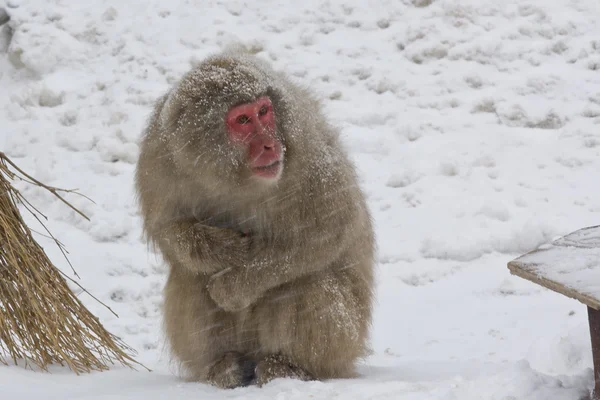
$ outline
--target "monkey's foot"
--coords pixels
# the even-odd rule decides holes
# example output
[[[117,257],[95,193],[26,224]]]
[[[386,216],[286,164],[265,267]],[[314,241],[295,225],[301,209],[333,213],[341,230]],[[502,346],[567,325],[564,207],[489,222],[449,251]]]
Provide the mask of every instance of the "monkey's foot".
[[[247,358],[237,352],[227,352],[211,366],[207,379],[208,383],[218,387],[226,389],[249,385],[254,380],[254,370],[256,366],[253,360]]]
[[[314,379],[307,371],[291,362],[287,357],[280,355],[269,355],[258,362],[255,372],[256,376],[256,384],[260,387],[274,379],[281,378],[291,378],[306,381],[312,380]]]

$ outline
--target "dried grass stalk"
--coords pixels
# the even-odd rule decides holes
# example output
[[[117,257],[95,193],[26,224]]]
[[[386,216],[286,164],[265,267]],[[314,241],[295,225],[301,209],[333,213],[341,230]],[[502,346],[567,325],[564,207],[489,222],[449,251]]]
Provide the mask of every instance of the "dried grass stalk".
[[[50,234],[38,216],[46,217],[36,209],[11,184],[11,180],[18,178],[48,190],[84,217],[89,219],[59,195],[59,191],[67,191],[47,186],[28,175],[16,166],[4,153],[0,152],[0,362],[7,364],[6,355],[16,363],[22,359],[29,368],[33,363],[46,372],[51,364],[66,365],[77,374],[84,372],[108,370],[110,364],[120,363],[133,369],[133,364],[141,365],[132,358],[134,351],[117,337],[108,332],[94,315],[88,311],[67,285],[68,279],[87,293],[81,286],[53,265],[40,245],[36,242],[18,209],[17,204],[23,205],[40,223],[66,256],[63,245]],[[9,166],[18,173],[10,171]]]

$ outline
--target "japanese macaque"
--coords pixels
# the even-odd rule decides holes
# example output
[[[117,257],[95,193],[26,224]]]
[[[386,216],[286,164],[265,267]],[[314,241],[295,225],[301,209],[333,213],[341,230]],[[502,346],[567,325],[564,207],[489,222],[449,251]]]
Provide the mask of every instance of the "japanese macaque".
[[[226,52],[209,57],[185,75],[156,105],[143,136],[135,181],[148,242],[157,247],[170,268],[165,290],[164,325],[171,350],[187,378],[225,388],[254,384],[261,386],[274,379],[289,377],[304,380],[356,377],[356,362],[367,354],[373,297],[373,271],[375,246],[371,218],[353,166],[339,142],[337,129],[328,123],[315,97],[257,58],[237,52]]]

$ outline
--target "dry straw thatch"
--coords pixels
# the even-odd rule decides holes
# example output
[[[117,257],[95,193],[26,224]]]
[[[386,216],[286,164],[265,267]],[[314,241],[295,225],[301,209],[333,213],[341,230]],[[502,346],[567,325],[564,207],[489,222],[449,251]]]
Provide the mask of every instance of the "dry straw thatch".
[[[44,226],[39,216],[46,218],[11,185],[11,181],[17,178],[46,189],[87,219],[85,215],[68,203],[59,193],[68,191],[47,186],[28,175],[16,166],[4,153],[0,152],[0,362],[6,364],[9,358],[16,363],[20,360],[30,367],[34,364],[46,372],[51,364],[66,365],[76,373],[105,370],[117,362],[129,367],[138,364],[132,356],[133,350],[105,329],[94,315],[88,311],[67,285],[68,279],[86,292],[81,286],[53,265],[40,245],[36,242],[17,207],[20,203]],[[63,245],[46,230],[65,255]]]

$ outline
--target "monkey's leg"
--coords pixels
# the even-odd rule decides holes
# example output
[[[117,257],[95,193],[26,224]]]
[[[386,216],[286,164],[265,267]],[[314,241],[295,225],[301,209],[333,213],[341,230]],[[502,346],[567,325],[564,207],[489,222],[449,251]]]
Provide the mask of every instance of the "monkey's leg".
[[[268,293],[255,307],[255,315],[258,326],[258,336],[260,352],[264,358],[258,362],[256,373],[257,382],[263,384],[274,378],[289,376],[293,378],[308,379],[348,378],[355,376],[355,362],[367,353],[367,340],[371,309],[371,289],[351,268],[343,270],[323,272],[282,286]]]
[[[237,352],[226,352],[223,356],[210,367],[207,378],[208,383],[221,388],[232,388],[249,385],[254,380],[254,371],[256,364],[253,359],[248,358]]]
[[[292,378],[304,381],[306,381],[314,379],[307,371],[293,363],[289,358],[280,354],[266,356],[257,362],[255,374],[256,374],[256,385],[261,386],[277,378]]]
[[[304,381],[306,381],[314,379],[307,371],[295,364],[286,356],[279,354],[264,357],[258,361],[255,372],[257,385],[262,386],[274,379],[279,378],[292,378]]]
[[[237,313],[228,313],[219,308],[211,299],[205,288],[207,278],[181,273],[171,272],[165,288],[164,320],[166,333],[172,353],[182,367],[185,377],[192,380],[209,383],[222,388],[229,388],[247,385],[254,379],[255,362],[244,355],[256,348],[254,331],[245,323],[247,316]]]

